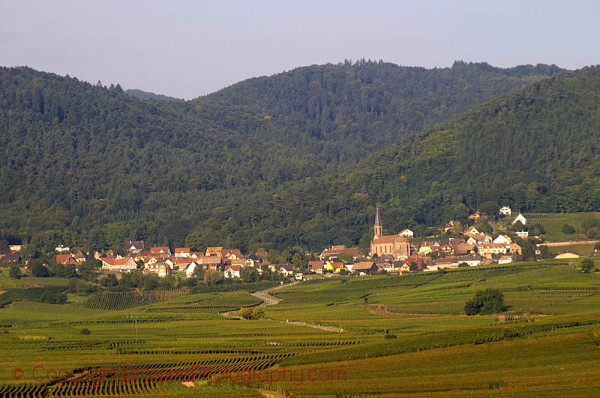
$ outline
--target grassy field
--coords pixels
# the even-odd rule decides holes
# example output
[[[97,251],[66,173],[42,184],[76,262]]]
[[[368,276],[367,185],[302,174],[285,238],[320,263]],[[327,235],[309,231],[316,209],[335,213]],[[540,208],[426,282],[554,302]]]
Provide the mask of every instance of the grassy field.
[[[84,305],[89,298],[61,305],[16,301],[0,310],[0,396],[78,397],[89,396],[140,396],[262,397],[267,396],[323,397],[468,396],[563,397],[600,396],[600,273],[583,274],[577,267],[577,262],[523,263],[402,276],[338,277],[308,281],[273,291],[273,296],[282,299],[279,304],[264,308],[267,318],[250,322],[218,313],[257,304],[261,301],[244,291],[216,293],[157,293],[158,299],[135,306],[128,294],[113,298],[114,307]],[[508,309],[507,313],[482,316],[464,316],[463,306],[477,291],[488,287],[502,289]],[[10,284],[1,277],[0,286]]]
[[[551,255],[555,256],[559,254],[564,253],[570,250],[574,251],[582,256],[589,256],[596,244],[573,244],[575,245],[559,246],[549,246],[548,248]]]
[[[586,231],[584,224],[585,220],[595,219],[600,220],[600,213],[594,212],[584,212],[580,213],[528,213],[524,214],[529,224],[540,224],[544,227],[545,233],[543,238],[550,242],[559,242],[574,241],[589,240],[585,235]],[[563,233],[562,228],[565,224],[574,227],[576,233],[570,234]]]

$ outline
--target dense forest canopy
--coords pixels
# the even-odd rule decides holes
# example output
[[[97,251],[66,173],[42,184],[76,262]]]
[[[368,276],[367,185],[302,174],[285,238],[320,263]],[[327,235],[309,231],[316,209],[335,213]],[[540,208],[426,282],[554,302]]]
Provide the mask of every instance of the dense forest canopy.
[[[411,68],[380,62],[364,61],[334,65],[311,66],[268,77],[251,79],[194,101],[143,100],[124,93],[120,86],[103,87],[26,68],[0,68],[0,232],[6,238],[102,248],[120,245],[125,239],[145,239],[154,244],[188,245],[198,249],[215,243],[247,249],[300,246],[314,251],[335,242],[353,244],[368,242],[368,226],[374,204],[383,205],[390,230],[400,225],[429,224],[460,215],[484,201],[506,201],[522,209],[583,210],[600,207],[590,198],[598,187],[594,181],[597,121],[594,68],[568,74],[554,66],[539,65],[502,69],[483,64],[456,63],[452,68],[435,69]],[[499,95],[497,99],[456,116]],[[584,174],[576,171],[584,164]]]

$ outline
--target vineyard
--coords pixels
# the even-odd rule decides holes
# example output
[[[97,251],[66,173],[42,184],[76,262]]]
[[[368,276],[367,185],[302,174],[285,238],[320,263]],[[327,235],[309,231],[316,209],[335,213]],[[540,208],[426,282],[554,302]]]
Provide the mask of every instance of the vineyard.
[[[541,224],[545,230],[544,239],[550,242],[559,242],[589,240],[585,234],[590,227],[586,228],[586,224],[593,220],[600,222],[600,213],[586,212],[588,213],[526,213],[524,216],[529,220],[529,224]],[[576,232],[569,234],[563,233],[563,225],[568,225],[573,227]]]
[[[600,273],[582,274],[575,262],[555,261],[540,263],[522,263],[396,276],[383,276],[316,279],[271,291],[281,302],[264,308],[265,319],[243,320],[218,313],[262,303],[248,292],[237,288],[224,292],[183,290],[104,292],[94,294],[81,303],[52,304],[29,301],[40,288],[13,289],[6,293],[12,301],[0,310],[0,396],[13,397],[145,397],[158,396],[261,397],[264,390],[278,397],[403,396],[596,396],[598,391],[597,372],[600,362]],[[464,303],[478,291],[490,287],[502,290],[509,310],[503,315],[463,316]],[[288,375],[274,382],[240,379],[241,375],[284,374]],[[311,382],[306,379],[312,370],[327,381]],[[58,293],[65,286],[44,287]]]
[[[110,292],[106,291],[94,294],[88,299],[80,304],[82,307],[90,309],[115,310],[121,310],[155,303],[188,295],[190,290],[181,288],[183,289],[165,290],[142,291],[114,292]]]

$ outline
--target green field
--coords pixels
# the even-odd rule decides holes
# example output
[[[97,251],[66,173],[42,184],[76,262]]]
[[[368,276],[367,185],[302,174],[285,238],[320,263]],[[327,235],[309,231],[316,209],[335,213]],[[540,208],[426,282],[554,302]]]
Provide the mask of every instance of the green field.
[[[0,309],[0,396],[78,397],[109,396],[302,397],[407,397],[454,396],[569,397],[600,396],[600,273],[583,274],[574,262],[555,262],[523,263],[401,276],[339,277],[312,280],[272,291],[273,296],[282,299],[278,304],[264,308],[266,318],[250,322],[220,313],[259,304],[260,300],[244,291],[196,293],[182,290],[139,293],[117,292],[95,295],[60,305],[17,300]],[[494,315],[465,316],[462,307],[479,290],[493,287],[503,291],[508,312]]]
[[[582,212],[580,213],[526,213],[524,215],[528,221],[528,225],[533,224],[540,224],[544,227],[545,233],[542,237],[549,242],[559,242],[574,241],[589,240],[585,235],[586,231],[583,224],[591,219],[600,220],[600,213],[594,212]],[[576,233],[570,234],[563,233],[562,228],[565,224],[574,227]]]

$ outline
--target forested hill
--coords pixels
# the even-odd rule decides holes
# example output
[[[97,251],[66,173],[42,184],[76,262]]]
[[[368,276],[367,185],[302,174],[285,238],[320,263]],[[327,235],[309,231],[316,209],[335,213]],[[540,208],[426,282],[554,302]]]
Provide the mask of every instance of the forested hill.
[[[129,89],[125,90],[125,94],[134,97],[145,100],[150,100],[171,101],[182,101],[177,98],[145,91],[137,89]]]
[[[484,63],[455,62],[451,68],[426,69],[419,67],[404,67],[389,63],[364,61],[353,63],[317,65],[299,68],[272,76],[249,79],[195,101],[198,104],[224,104],[265,114],[281,126],[284,134],[272,137],[279,142],[291,143],[300,148],[310,148],[310,152],[329,162],[357,162],[369,154],[394,142],[403,134],[421,131],[425,126],[446,120],[472,106],[541,78],[563,71],[554,65],[521,66],[505,69],[497,68]]]
[[[457,63],[453,68],[430,71],[381,63],[362,62],[355,64],[316,66],[248,82],[195,101],[146,101],[125,94],[119,85],[108,88],[26,68],[0,68],[0,233],[28,240],[38,237],[44,243],[86,244],[97,249],[117,245],[127,239],[145,239],[150,243],[180,245],[185,243],[199,249],[205,244],[226,244],[244,249],[253,244],[287,244],[291,241],[318,249],[339,237],[351,236],[344,228],[332,235],[325,232],[312,236],[310,242],[303,237],[308,231],[295,231],[315,213],[316,206],[301,214],[293,202],[281,199],[290,193],[277,194],[286,186],[318,186],[309,182],[317,180],[326,187],[314,193],[313,201],[338,203],[328,182],[336,176],[335,167],[362,159],[378,148],[385,147],[402,134],[439,119],[446,119],[469,105],[559,71],[555,66],[519,67],[503,71],[484,64]],[[269,87],[272,99],[264,92],[258,97],[242,87]],[[378,193],[359,190],[362,203],[373,204],[369,198]],[[335,225],[336,210],[326,210],[327,224]],[[352,239],[362,231],[359,222],[352,222]],[[279,81],[288,82],[290,76],[299,83],[288,90]],[[387,91],[385,85],[397,80],[401,81]],[[319,114],[307,107],[319,103]],[[295,238],[280,237],[283,230]]]
[[[464,219],[475,210],[495,211],[503,205],[509,205],[516,211],[553,212],[600,211],[600,67],[589,67],[575,72],[558,75],[496,98],[446,122],[427,128],[423,132],[401,138],[397,143],[371,156],[356,167],[350,167],[337,178],[325,178],[294,186],[275,199],[281,203],[291,203],[289,215],[272,214],[262,222],[266,225],[279,225],[264,235],[270,240],[316,244],[328,237],[333,237],[332,242],[368,245],[376,206],[380,206],[384,227],[391,233],[396,233],[403,228],[444,223],[453,219]],[[284,227],[297,218],[298,228]],[[274,206],[270,199],[260,207]],[[251,215],[257,210],[247,209]],[[319,192],[328,192],[323,198]]]

